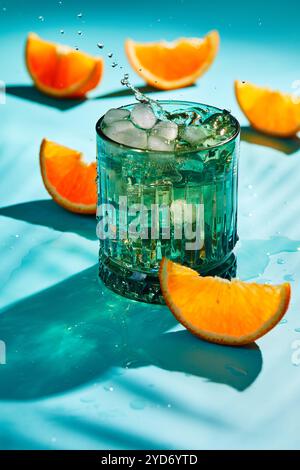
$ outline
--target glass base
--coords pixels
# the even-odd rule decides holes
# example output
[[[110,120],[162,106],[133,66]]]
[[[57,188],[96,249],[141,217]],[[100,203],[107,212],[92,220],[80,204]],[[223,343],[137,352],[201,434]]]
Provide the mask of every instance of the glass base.
[[[101,255],[99,263],[99,276],[100,278],[108,288],[123,296],[131,299],[148,303],[161,304],[165,304],[161,291],[159,280],[157,275],[146,274],[138,271],[133,271],[123,267],[121,267],[109,258]],[[236,276],[236,258],[233,252],[220,265],[208,271],[201,271],[201,275],[208,276],[218,276],[226,279],[230,279]]]

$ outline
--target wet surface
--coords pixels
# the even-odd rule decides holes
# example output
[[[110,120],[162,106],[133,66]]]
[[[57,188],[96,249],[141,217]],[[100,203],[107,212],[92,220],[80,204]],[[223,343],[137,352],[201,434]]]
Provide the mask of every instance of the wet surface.
[[[66,213],[49,200],[41,181],[38,160],[39,144],[44,136],[85,152],[89,159],[95,158],[95,122],[107,109],[128,103],[130,96],[121,93],[117,71],[108,66],[102,85],[92,94],[97,98],[79,102],[57,103],[35,92],[23,67],[21,51],[26,33],[31,29],[51,39],[65,41],[95,53],[102,53],[97,46],[99,40],[122,57],[122,41],[136,29],[136,39],[148,40],[199,34],[199,21],[195,22],[188,8],[174,10],[172,21],[168,10],[161,11],[159,25],[153,12],[145,20],[149,28],[133,26],[130,19],[116,29],[116,37],[111,37],[112,12],[102,11],[103,26],[94,24],[92,3],[87,0],[82,20],[66,6],[64,14],[51,19],[50,8],[27,6],[21,23],[18,15],[14,23],[0,11],[2,61],[6,64],[2,79],[9,85],[5,106],[1,105],[0,148],[1,295],[0,338],[6,345],[6,364],[0,364],[0,448],[112,448],[299,448],[300,325],[299,308],[300,250],[299,139],[282,140],[265,137],[251,130],[237,107],[232,90],[233,79],[239,78],[272,85],[289,91],[289,84],[298,77],[296,40],[286,45],[294,33],[291,24],[273,7],[272,31],[268,25],[269,11],[260,11],[261,26],[254,11],[264,7],[258,3],[242,18],[237,18],[226,8],[214,24],[205,19],[215,17],[215,3],[213,12],[203,16],[203,32],[215,27],[221,29],[222,47],[217,61],[197,86],[166,93],[146,90],[141,80],[136,82],[155,98],[173,98],[206,102],[232,110],[242,125],[239,190],[239,240],[236,250],[239,277],[243,280],[276,283],[287,281],[292,285],[292,301],[287,315],[271,333],[247,348],[230,348],[212,345],[198,340],[180,327],[166,307],[141,304],[116,295],[97,282],[98,246],[93,218]],[[7,9],[12,9],[15,2],[9,2]],[[257,58],[257,66],[253,68],[253,57]]]

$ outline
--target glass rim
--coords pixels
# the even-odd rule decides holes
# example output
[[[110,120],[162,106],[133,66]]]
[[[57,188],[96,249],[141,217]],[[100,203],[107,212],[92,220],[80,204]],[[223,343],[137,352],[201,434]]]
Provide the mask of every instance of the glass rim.
[[[96,132],[99,137],[113,145],[119,148],[129,149],[137,153],[150,154],[156,154],[156,155],[161,153],[165,155],[183,154],[187,153],[190,154],[197,153],[201,151],[207,151],[224,146],[233,141],[240,135],[241,127],[239,122],[230,112],[230,115],[234,122],[236,127],[236,132],[232,136],[225,140],[217,143],[209,147],[199,146],[195,149],[182,149],[170,151],[171,150],[161,150],[143,149],[137,148],[123,144],[117,142],[106,136],[102,130],[101,124],[103,120],[105,115],[101,116],[96,123]],[[193,105],[200,106],[208,108],[212,108],[219,112],[225,111],[224,110],[215,106],[206,104],[189,101],[179,100],[157,100],[158,103],[163,104],[180,104]],[[114,109],[125,109],[130,106],[133,106],[137,103],[130,103]]]

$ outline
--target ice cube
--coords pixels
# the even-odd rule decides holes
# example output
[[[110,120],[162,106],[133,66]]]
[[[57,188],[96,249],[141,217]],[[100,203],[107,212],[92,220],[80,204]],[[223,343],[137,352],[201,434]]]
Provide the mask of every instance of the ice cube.
[[[154,136],[162,138],[166,140],[174,140],[177,138],[178,134],[178,127],[176,123],[169,121],[158,121],[152,129],[151,134]]]
[[[207,129],[202,126],[195,126],[192,125],[185,127],[181,133],[181,138],[193,145],[201,144],[201,143],[209,137],[209,133]]]
[[[170,120],[171,120],[179,125],[197,125],[202,122],[203,118],[205,117],[207,113],[206,109],[195,108],[191,108],[183,111],[184,110],[179,110],[175,111],[168,116]]]
[[[195,223],[196,221],[196,217],[197,213],[195,204],[190,203],[190,204],[186,202],[187,201],[180,199],[176,199],[178,200],[173,201],[170,207],[171,213],[171,218],[174,224],[177,225],[182,225],[185,223]]]
[[[125,121],[116,121],[111,124],[103,129],[104,134],[116,142],[135,148],[143,149],[147,148],[147,133],[143,130],[137,128],[129,121],[123,120]]]
[[[109,125],[116,121],[118,121],[122,119],[125,119],[129,117],[130,113],[129,110],[117,108],[119,109],[112,108],[106,113],[103,119],[103,123],[107,125]]]
[[[223,111],[223,113],[216,113],[209,117],[205,122],[205,126],[213,132],[216,137],[220,137],[220,140],[225,140],[233,135],[236,131],[236,127],[234,123],[230,113],[227,111]]]
[[[149,150],[160,151],[173,151],[175,147],[175,145],[174,141],[167,140],[161,137],[154,135],[150,135],[148,139],[148,148]]]
[[[206,147],[211,147],[215,146],[219,144],[220,140],[215,138],[216,137],[210,137],[208,138],[203,142],[203,146]]]
[[[150,105],[141,103],[139,103],[133,107],[130,117],[133,123],[137,126],[143,129],[151,129],[155,124],[157,119]]]

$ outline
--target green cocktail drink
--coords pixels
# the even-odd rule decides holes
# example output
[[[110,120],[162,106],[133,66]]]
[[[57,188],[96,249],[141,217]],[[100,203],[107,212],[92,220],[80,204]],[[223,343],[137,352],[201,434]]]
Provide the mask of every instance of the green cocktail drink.
[[[237,165],[239,141],[239,124],[229,112],[210,106],[178,101],[161,102],[156,116],[151,115],[151,108],[146,104],[130,105],[109,112],[97,122],[98,174],[98,234],[100,239],[99,272],[101,278],[108,287],[121,294],[137,300],[160,303],[162,299],[157,275],[162,257],[187,265],[205,275],[220,275],[228,278],[235,274],[235,258],[232,251],[237,240]]]

